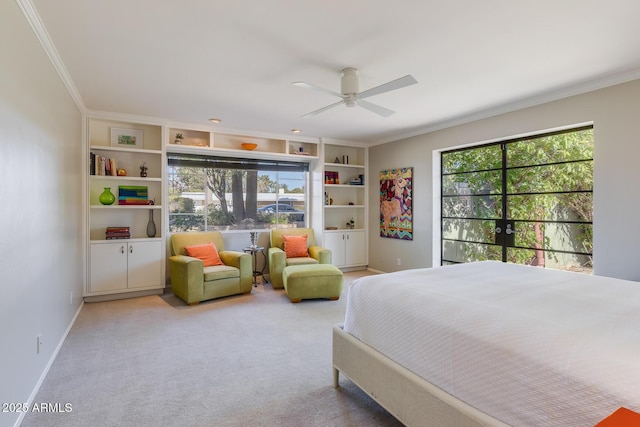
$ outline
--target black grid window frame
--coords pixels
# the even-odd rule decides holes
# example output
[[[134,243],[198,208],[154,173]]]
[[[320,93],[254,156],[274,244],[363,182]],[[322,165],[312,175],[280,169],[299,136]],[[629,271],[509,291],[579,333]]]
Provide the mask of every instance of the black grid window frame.
[[[443,245],[444,241],[493,246],[499,247],[504,245],[493,243],[459,239],[444,239],[444,220],[495,220],[500,218],[466,217],[453,217],[444,215],[445,198],[460,197],[460,194],[445,194],[444,187],[444,178],[448,176],[474,173],[502,171],[501,182],[503,192],[497,193],[465,194],[466,197],[476,197],[497,196],[502,198],[501,202],[502,218],[506,217],[508,196],[569,194],[576,193],[593,193],[593,189],[587,190],[582,190],[538,192],[508,192],[504,190],[508,188],[507,175],[509,170],[532,168],[544,166],[589,162],[593,162],[593,157],[588,158],[510,167],[508,163],[506,149],[509,144],[543,138],[556,135],[594,129],[592,125],[510,139],[498,142],[483,144],[471,147],[460,148],[441,152],[440,188],[441,200],[441,210],[440,214],[441,234],[440,250],[441,254],[441,265],[459,263],[458,261],[445,259]],[[502,167],[494,168],[448,172],[444,172],[444,165],[443,156],[447,154],[495,146],[500,146],[502,154]],[[593,225],[593,221],[568,220],[532,220],[510,219],[511,222],[525,224],[532,223],[557,224]],[[541,250],[545,252],[592,256],[593,252],[579,251],[568,251],[557,249],[543,249],[513,245],[508,248],[531,250]]]

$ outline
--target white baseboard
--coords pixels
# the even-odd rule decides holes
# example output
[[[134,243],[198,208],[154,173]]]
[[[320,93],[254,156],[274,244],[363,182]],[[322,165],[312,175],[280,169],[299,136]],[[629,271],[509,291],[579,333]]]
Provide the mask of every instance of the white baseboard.
[[[373,273],[380,274],[385,274],[386,272],[378,270],[371,268],[367,268],[367,270]]]
[[[61,348],[76,320],[84,305],[84,300],[80,305],[73,318],[60,340],[43,371],[36,384],[31,394],[28,399],[27,406],[29,408],[31,408],[38,392],[59,352]],[[16,421],[13,427],[19,427],[25,416],[27,412],[22,412]]]

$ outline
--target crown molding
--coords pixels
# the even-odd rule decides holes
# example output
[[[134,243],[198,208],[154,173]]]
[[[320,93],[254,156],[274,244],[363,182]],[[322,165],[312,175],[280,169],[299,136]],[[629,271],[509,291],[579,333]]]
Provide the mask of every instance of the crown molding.
[[[58,53],[54,45],[35,8],[30,0],[15,0],[22,11],[25,17],[29,23],[36,37],[44,49],[51,62],[77,106],[83,114],[86,113],[86,109],[85,104]]]

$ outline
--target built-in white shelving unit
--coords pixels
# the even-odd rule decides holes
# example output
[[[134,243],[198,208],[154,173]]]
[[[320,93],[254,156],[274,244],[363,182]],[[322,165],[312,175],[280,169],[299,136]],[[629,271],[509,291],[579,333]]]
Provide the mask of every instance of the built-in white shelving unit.
[[[163,126],[91,117],[87,119],[89,163],[87,170],[88,230],[89,243],[87,288],[84,295],[87,301],[125,297],[129,295],[155,294],[162,293],[164,286],[164,276],[163,195],[164,191],[163,180],[164,161],[162,140]],[[141,205],[119,204],[119,189],[123,186],[145,187],[147,191],[147,200],[153,204]],[[121,227],[129,230],[129,237],[108,239],[105,232],[108,227]],[[115,175],[104,175],[100,167],[100,157],[115,166]],[[107,187],[116,199],[113,204],[105,205],[100,202],[100,196]],[[133,137],[120,144],[113,139],[119,134]],[[142,176],[140,167],[143,163],[146,167],[146,176]],[[154,227],[148,226],[152,218]]]
[[[339,267],[359,267],[368,264],[366,226],[367,216],[367,200],[366,181],[368,157],[367,147],[361,147],[332,144],[324,144],[324,161],[323,165],[324,173],[324,207],[323,211],[324,233],[323,245],[332,250],[333,264]]]

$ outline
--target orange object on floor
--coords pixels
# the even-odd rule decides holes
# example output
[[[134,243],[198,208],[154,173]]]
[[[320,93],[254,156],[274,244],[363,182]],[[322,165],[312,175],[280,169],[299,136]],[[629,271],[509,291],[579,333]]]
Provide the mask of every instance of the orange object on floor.
[[[636,427],[640,426],[640,414],[623,407],[621,407],[615,411],[610,415],[598,423],[595,427]]]

